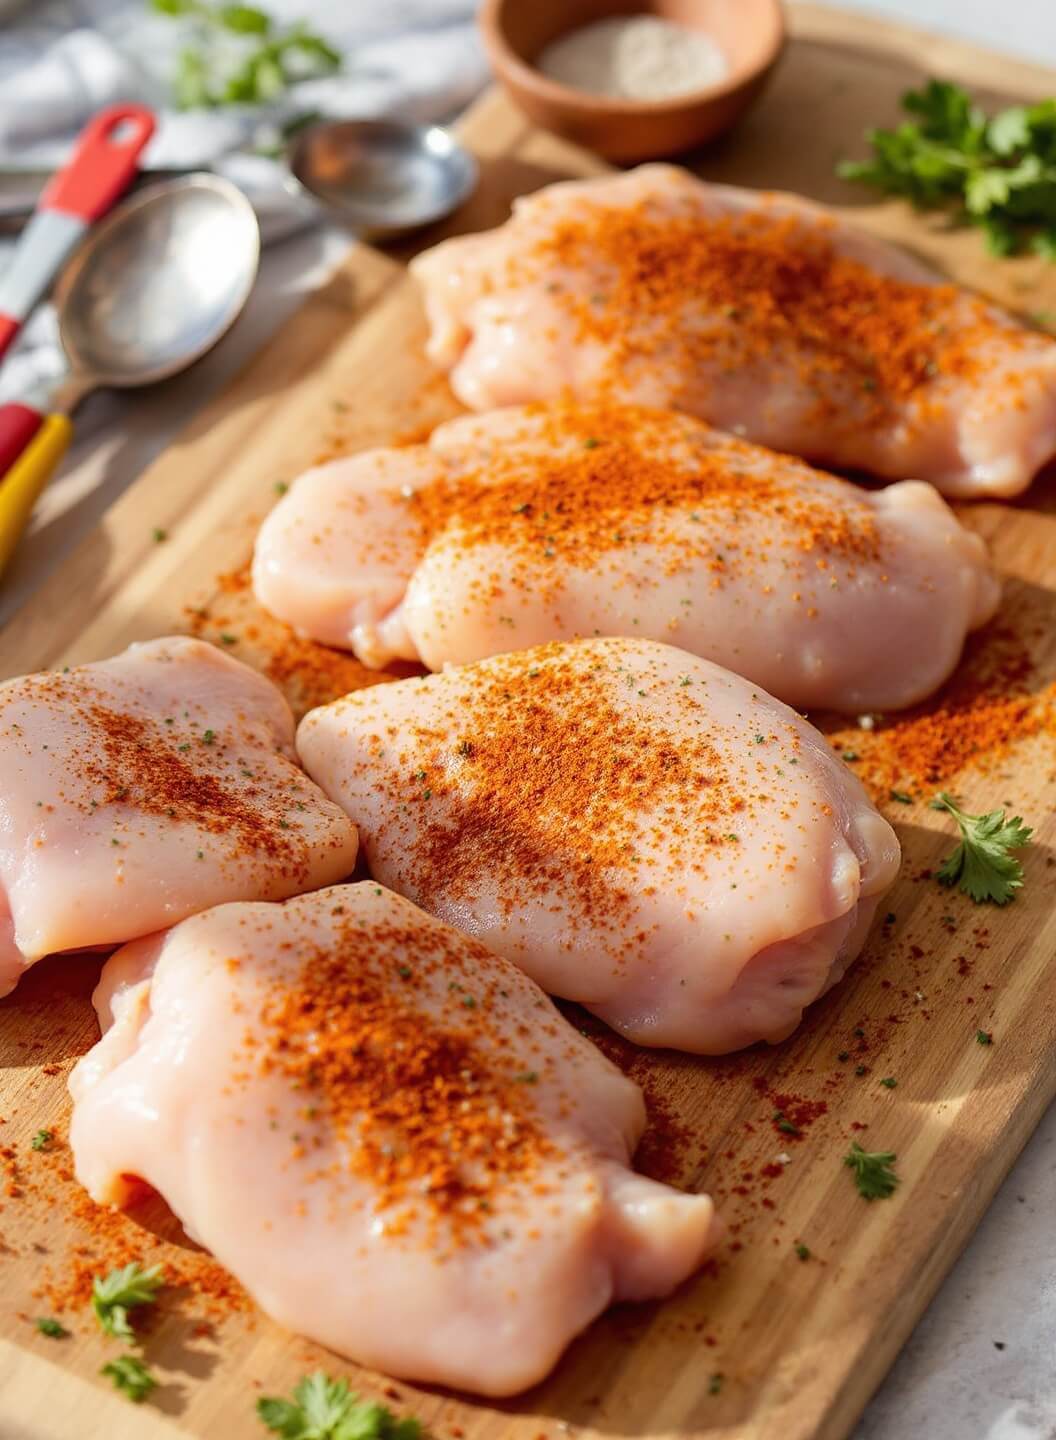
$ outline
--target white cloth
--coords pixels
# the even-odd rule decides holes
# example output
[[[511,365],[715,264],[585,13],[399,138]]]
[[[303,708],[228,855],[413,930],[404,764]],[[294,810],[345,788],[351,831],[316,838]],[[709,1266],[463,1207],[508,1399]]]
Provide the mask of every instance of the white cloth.
[[[474,25],[475,0],[263,0],[262,7],[279,22],[304,21],[343,54],[341,73],[296,84],[271,107],[228,107],[180,112],[169,105],[171,69],[193,23],[156,14],[141,0],[29,0],[0,29],[0,166],[54,168],[62,163],[83,123],[101,106],[124,99],[148,102],[158,114],[158,130],[142,160],[146,167],[194,168],[209,165],[241,185],[257,208],[266,242],[318,222],[317,209],[287,188],[280,163],[238,149],[251,144],[263,121],[281,121],[309,110],[333,117],[394,115],[417,120],[446,119],[459,110],[484,83],[487,71]],[[31,320],[0,373],[0,399],[24,393],[56,368],[53,318],[44,306]],[[11,242],[0,243],[0,269],[10,252]],[[0,17],[10,10],[13,0],[0,0]]]

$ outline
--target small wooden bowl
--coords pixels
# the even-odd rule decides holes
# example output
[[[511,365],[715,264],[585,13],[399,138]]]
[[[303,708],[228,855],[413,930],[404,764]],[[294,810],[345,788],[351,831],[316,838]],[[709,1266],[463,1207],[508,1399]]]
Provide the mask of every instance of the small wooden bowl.
[[[485,47],[497,76],[515,102],[532,121],[614,161],[633,162],[669,155],[697,146],[728,129],[759,93],[783,49],[784,31],[781,0],[623,0],[484,0],[479,20]],[[628,101],[582,91],[551,81],[533,66],[536,59],[551,41],[575,28],[612,16],[638,14],[644,11],[709,34],[723,52],[729,67],[724,80],[706,88],[663,101]]]

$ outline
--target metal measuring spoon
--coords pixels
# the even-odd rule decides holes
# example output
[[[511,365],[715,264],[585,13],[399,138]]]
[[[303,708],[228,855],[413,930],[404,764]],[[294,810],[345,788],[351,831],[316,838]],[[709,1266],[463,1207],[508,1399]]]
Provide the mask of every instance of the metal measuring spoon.
[[[236,151],[214,163],[258,200],[265,244],[327,217],[339,219],[370,240],[397,238],[444,218],[466,199],[477,183],[478,163],[451,132],[439,126],[387,120],[338,120],[318,122],[294,134],[278,162],[280,186],[276,192],[274,164],[248,151]],[[24,223],[49,176],[37,172],[0,170],[0,231],[16,230]],[[151,171],[143,171],[140,184],[150,183]],[[263,167],[264,180],[257,184],[256,167]],[[172,171],[155,173],[155,178],[174,176]],[[289,198],[302,203],[291,207]]]
[[[251,204],[237,187],[222,178],[202,173],[164,182],[125,201],[89,235],[64,272],[54,293],[61,343],[70,368],[31,403],[0,405],[0,449],[6,428],[25,425],[26,413],[48,409],[31,441],[0,478],[0,571],[5,565],[27,523],[34,504],[68,444],[73,429],[65,413],[97,387],[134,388],[166,379],[186,369],[215,345],[237,319],[252,289],[259,261],[259,230]]]
[[[289,143],[286,159],[293,178],[327,210],[351,226],[363,237],[374,240],[401,237],[447,216],[472,193],[478,179],[477,161],[449,131],[439,126],[424,126],[387,120],[323,121],[299,131]]]

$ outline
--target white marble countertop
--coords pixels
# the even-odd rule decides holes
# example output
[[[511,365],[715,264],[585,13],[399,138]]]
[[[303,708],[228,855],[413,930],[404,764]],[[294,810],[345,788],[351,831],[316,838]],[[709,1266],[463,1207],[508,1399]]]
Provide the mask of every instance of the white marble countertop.
[[[1032,1138],[975,1235],[863,1417],[854,1440],[1056,1440],[1056,1222],[1056,1108]],[[325,230],[291,239],[266,252],[257,289],[240,326],[206,362],[182,379],[126,402],[107,395],[90,398],[77,415],[77,439],[66,465],[47,493],[0,596],[1,624],[88,531],[117,496],[168,443],[201,404],[213,396],[340,258],[349,244],[343,233]],[[1056,66],[1056,0],[857,0],[841,0],[846,7],[902,19]]]

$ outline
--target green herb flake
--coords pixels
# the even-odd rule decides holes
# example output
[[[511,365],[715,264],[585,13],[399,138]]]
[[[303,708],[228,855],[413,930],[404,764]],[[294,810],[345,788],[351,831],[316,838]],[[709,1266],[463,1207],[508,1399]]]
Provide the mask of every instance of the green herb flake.
[[[913,803],[913,797],[909,793],[894,789],[890,789],[889,794],[890,800],[898,803],[908,805]]]
[[[1028,248],[1045,259],[1056,260],[1056,98],[1025,105],[1013,105],[989,117],[961,86],[933,79],[920,90],[909,90],[901,99],[909,118],[893,129],[872,129],[866,135],[873,154],[866,162],[842,162],[836,169],[843,178],[870,186],[880,192],[902,196],[917,208],[945,209],[951,216],[978,226],[992,255],[1007,256]]]
[[[961,842],[944,860],[937,873],[939,883],[949,886],[956,885],[976,903],[990,902],[1002,906],[1010,902],[1025,881],[1021,862],[1011,852],[1029,845],[1033,832],[1018,815],[1007,821],[1003,808],[977,816],[962,812],[948,793],[941,792],[931,803],[931,809],[949,812],[957,822],[961,835]]]
[[[844,1158],[844,1165],[852,1170],[856,1187],[862,1197],[869,1201],[890,1197],[898,1186],[899,1178],[892,1168],[898,1157],[892,1152],[867,1152],[856,1142],[852,1142],[851,1148]]]
[[[264,1396],[257,1401],[257,1414],[264,1426],[288,1440],[420,1440],[422,1429],[419,1421],[411,1416],[399,1419],[387,1407],[372,1401],[365,1401],[349,1389],[347,1381],[333,1379],[324,1372],[318,1371],[302,1379],[294,1389],[292,1399]]]
[[[70,1332],[54,1317],[37,1317],[33,1323],[37,1331],[48,1338],[57,1339],[65,1338]]]
[[[978,1030],[975,1037],[978,1044],[982,1046],[991,1046],[993,1043],[993,1037],[991,1032]]]
[[[164,1283],[161,1266],[156,1264],[144,1270],[136,1261],[123,1267],[115,1268],[104,1279],[97,1276],[93,1279],[92,1296],[92,1308],[101,1327],[105,1333],[130,1343],[134,1342],[135,1335],[128,1321],[128,1310],[152,1304]]]
[[[811,1257],[812,1253],[807,1245],[801,1242],[797,1242],[794,1247],[796,1255],[801,1262],[807,1262]]]
[[[897,1087],[898,1083],[897,1079],[894,1077],[885,1077],[880,1080],[880,1085],[888,1089],[893,1089]]]
[[[33,1136],[31,1142],[31,1148],[35,1151],[40,1151],[45,1149],[53,1139],[53,1132],[47,1129],[39,1129]]]
[[[138,1357],[131,1355],[122,1355],[100,1368],[100,1373],[110,1378],[117,1389],[126,1395],[134,1403],[141,1404],[157,1386],[157,1381],[143,1362]]]

